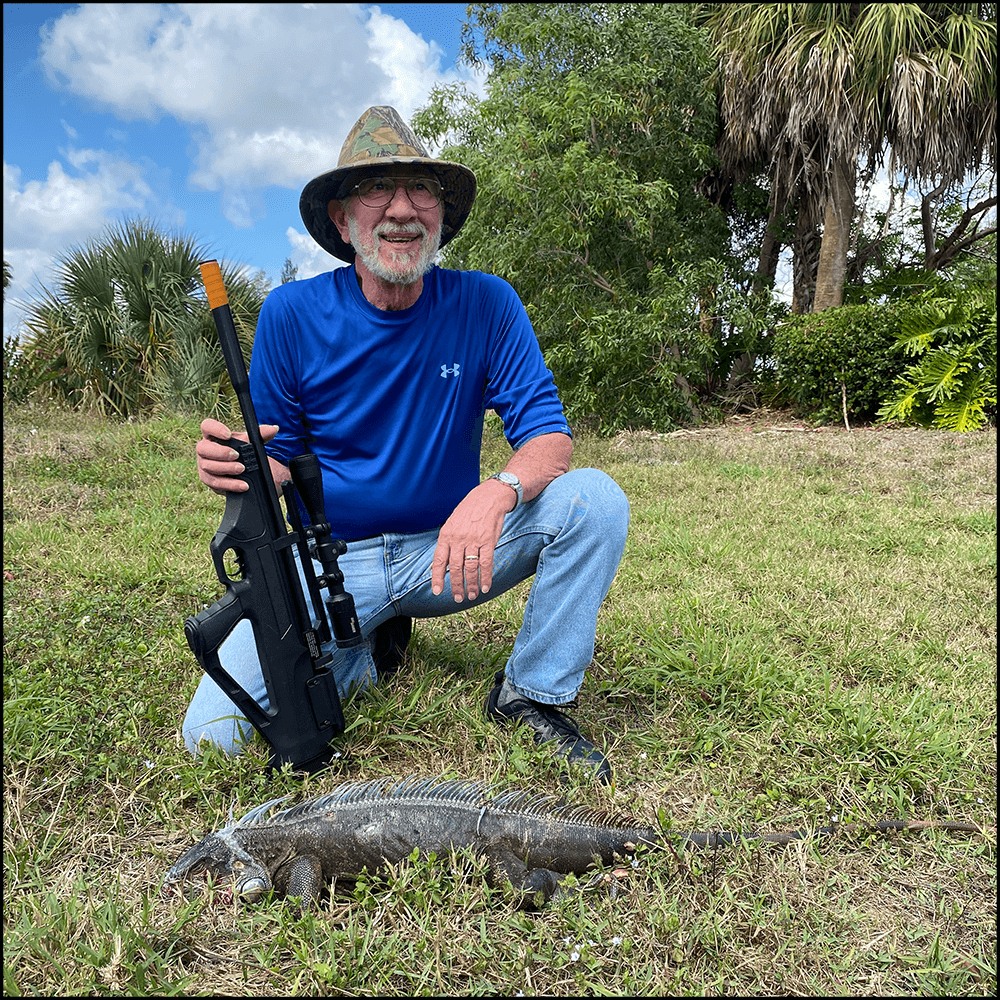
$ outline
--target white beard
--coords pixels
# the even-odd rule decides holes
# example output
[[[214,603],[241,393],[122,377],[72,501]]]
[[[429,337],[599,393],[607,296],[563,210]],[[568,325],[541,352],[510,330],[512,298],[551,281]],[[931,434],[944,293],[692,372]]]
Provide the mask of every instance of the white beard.
[[[440,247],[441,227],[438,227],[435,237],[431,238],[428,229],[418,222],[400,225],[382,223],[374,228],[368,241],[363,238],[355,218],[349,215],[347,220],[350,238],[357,254],[370,272],[377,277],[389,283],[403,285],[413,284],[430,270]],[[417,233],[424,237],[419,249],[397,249],[394,244],[385,241],[380,238],[383,232],[406,233]],[[382,263],[379,252],[383,246],[389,248],[391,264]]]

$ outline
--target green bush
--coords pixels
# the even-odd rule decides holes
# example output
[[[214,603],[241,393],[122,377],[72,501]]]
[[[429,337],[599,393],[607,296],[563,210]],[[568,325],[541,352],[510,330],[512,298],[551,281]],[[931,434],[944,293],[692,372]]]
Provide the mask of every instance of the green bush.
[[[25,402],[44,386],[48,385],[54,376],[44,358],[30,350],[26,350],[16,337],[9,336],[4,339],[3,352],[3,399],[5,404],[17,404]]]
[[[997,357],[996,286],[967,288],[949,295],[929,294],[922,298],[897,335],[897,349],[912,359],[903,375],[897,379],[893,391],[879,412],[880,420],[960,432],[977,430],[995,418],[997,396],[996,375]]]
[[[774,355],[778,401],[808,419],[823,423],[842,420],[845,409],[849,420],[864,423],[874,421],[884,400],[889,394],[895,381],[907,369],[908,361],[897,349],[897,335],[915,308],[907,303],[847,305],[817,313],[791,316],[775,328]]]

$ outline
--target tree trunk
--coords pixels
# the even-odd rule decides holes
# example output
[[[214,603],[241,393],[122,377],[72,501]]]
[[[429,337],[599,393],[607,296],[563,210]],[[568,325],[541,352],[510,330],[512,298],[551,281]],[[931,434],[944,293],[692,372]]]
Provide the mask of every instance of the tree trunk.
[[[798,315],[811,312],[814,299],[819,240],[812,212],[808,204],[800,201],[797,212],[792,264],[793,280],[793,290],[791,308],[792,313]]]
[[[753,284],[753,291],[758,292],[768,291],[774,288],[781,249],[780,235],[781,219],[777,209],[772,205],[761,244],[756,272]]]
[[[831,187],[824,210],[823,229],[816,278],[815,297],[811,311],[816,312],[842,305],[851,230],[855,207],[855,190],[856,168],[853,159],[840,158],[834,163],[831,172]]]

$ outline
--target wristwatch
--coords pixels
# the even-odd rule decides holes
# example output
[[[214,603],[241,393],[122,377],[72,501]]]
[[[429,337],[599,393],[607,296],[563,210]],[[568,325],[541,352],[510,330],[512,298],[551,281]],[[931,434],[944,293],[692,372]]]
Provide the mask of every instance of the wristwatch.
[[[488,479],[495,479],[513,488],[516,494],[516,501],[513,510],[522,503],[523,497],[523,488],[517,476],[507,471],[501,471],[491,475]]]

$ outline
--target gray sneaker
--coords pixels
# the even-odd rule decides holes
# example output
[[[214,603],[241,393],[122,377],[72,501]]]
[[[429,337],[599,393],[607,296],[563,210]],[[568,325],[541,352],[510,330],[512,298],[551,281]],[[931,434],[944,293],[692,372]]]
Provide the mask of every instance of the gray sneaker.
[[[495,684],[488,697],[485,709],[486,718],[501,724],[512,722],[524,724],[533,729],[533,737],[536,744],[555,743],[554,752],[558,755],[566,758],[570,763],[583,765],[592,769],[599,781],[610,785],[612,778],[612,769],[604,755],[584,736],[571,718],[554,706],[542,704],[526,698],[517,698],[499,706],[497,702],[504,680],[504,671],[498,671],[495,676]]]

